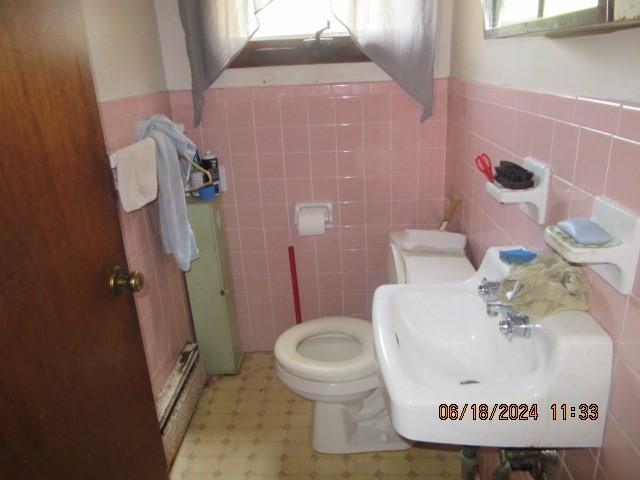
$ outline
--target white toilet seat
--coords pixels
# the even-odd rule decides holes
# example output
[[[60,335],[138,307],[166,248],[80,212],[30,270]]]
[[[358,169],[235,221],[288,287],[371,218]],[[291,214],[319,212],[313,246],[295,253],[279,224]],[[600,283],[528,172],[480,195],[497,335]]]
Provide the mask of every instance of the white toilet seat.
[[[364,320],[347,317],[325,317],[304,322],[289,329],[279,336],[275,346],[274,351],[277,360],[283,369],[296,376],[313,381],[326,382],[344,382],[360,379],[377,374],[377,366],[374,354],[372,328],[370,323]],[[347,335],[358,341],[361,347],[360,351],[351,359],[339,361],[321,361],[304,356],[297,350],[300,343],[311,337],[332,333]]]
[[[381,383],[378,373],[359,379],[342,382],[320,382],[303,378],[292,374],[283,368],[279,362],[276,362],[276,371],[279,378],[287,385],[289,389],[301,396],[315,400],[321,400],[327,402],[342,402],[351,400],[362,397],[363,392],[371,391],[379,387]]]

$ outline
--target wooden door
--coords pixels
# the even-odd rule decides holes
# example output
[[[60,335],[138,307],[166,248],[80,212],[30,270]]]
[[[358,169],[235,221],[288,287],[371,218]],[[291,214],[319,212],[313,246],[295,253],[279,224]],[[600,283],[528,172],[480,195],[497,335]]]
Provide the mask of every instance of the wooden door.
[[[108,167],[91,76],[82,14],[78,0],[1,0],[0,5],[0,459],[0,479],[162,479],[168,477],[140,333],[130,293],[115,297],[107,288],[106,279],[114,265],[125,265],[112,179]]]

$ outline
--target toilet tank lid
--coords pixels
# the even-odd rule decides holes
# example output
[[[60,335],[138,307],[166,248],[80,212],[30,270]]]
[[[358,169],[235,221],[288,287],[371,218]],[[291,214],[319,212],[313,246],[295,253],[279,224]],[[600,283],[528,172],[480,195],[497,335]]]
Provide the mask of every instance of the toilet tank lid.
[[[462,234],[437,230],[427,230],[407,229],[400,232],[392,232],[389,240],[405,252],[422,252],[453,253],[463,254],[466,243],[466,236]]]

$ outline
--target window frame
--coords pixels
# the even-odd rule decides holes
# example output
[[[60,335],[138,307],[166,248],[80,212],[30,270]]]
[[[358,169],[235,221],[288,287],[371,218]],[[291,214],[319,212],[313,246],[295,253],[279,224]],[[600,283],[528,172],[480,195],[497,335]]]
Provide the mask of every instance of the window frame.
[[[228,68],[239,68],[273,66],[304,65],[330,63],[342,63],[365,62],[371,61],[360,49],[350,36],[336,36],[332,37],[323,37],[319,40],[299,37],[272,39],[249,41],[245,47],[230,64]]]
[[[587,27],[604,24],[613,21],[614,0],[598,0],[598,6],[588,9],[568,13],[552,17],[542,18],[545,0],[538,0],[538,19],[515,24],[496,27],[498,19],[497,11],[501,0],[483,0],[484,38],[500,38],[531,34],[550,33],[548,34],[571,32]]]

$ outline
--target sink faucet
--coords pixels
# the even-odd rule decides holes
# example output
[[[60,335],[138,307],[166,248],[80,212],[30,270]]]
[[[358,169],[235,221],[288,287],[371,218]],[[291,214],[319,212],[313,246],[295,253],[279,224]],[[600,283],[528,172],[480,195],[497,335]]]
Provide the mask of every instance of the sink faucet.
[[[512,311],[504,313],[503,319],[499,323],[499,330],[506,336],[509,341],[515,336],[528,338],[531,334],[531,326],[529,316]]]
[[[515,336],[528,338],[531,333],[530,318],[526,315],[518,312],[510,305],[503,303],[499,300],[498,293],[501,285],[501,281],[489,281],[484,277],[478,287],[478,292],[480,296],[485,302],[487,315],[494,317],[500,314],[502,318],[498,326],[500,331],[510,340]],[[506,292],[506,297],[510,300],[521,287],[520,282],[516,282],[514,289],[510,292]]]
[[[478,287],[478,295],[485,301],[487,308],[487,314],[493,317],[498,315],[502,311],[511,310],[511,307],[499,301],[498,293],[501,283],[500,281],[489,281],[484,277]]]
[[[513,307],[507,304],[505,304],[499,301],[486,301],[486,314],[492,317],[496,317],[499,314],[505,314],[514,311]]]
[[[496,301],[498,297],[498,291],[500,287],[501,283],[500,281],[488,281],[486,277],[481,280],[480,286],[479,284],[478,288],[478,292],[480,296],[485,302]]]

